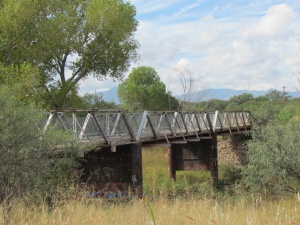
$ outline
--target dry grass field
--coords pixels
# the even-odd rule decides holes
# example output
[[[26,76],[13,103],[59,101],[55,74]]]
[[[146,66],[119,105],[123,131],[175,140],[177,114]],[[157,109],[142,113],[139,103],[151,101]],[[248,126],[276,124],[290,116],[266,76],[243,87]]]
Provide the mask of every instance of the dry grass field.
[[[274,224],[296,225],[300,224],[300,207],[298,203],[295,199],[283,199],[275,201],[265,201],[260,198],[246,199],[241,199],[235,202],[229,200],[221,202],[211,199],[206,198],[202,199],[192,198],[179,198],[171,200],[161,198],[154,202],[147,204],[147,200],[134,200],[124,203],[112,203],[99,200],[91,202],[81,201],[71,201],[65,202],[60,205],[49,208],[44,205],[38,206],[28,206],[23,203],[16,204],[8,213],[1,207],[0,224],[14,225],[19,224],[54,225],[63,225],[86,224],[91,225],[128,224],[135,224],[139,225],[148,224],[172,224],[176,225],[197,224],[250,225],[276,225]]]
[[[86,224],[90,225],[129,224],[143,225],[148,224],[166,225],[170,224],[177,225],[196,224],[227,225],[260,225],[275,224],[282,225],[295,225],[300,224],[300,205],[296,196],[292,195],[279,198],[272,198],[261,195],[248,194],[230,195],[225,191],[216,194],[210,187],[208,183],[209,177],[209,173],[205,172],[179,172],[177,182],[168,181],[167,176],[167,162],[164,149],[156,149],[143,151],[144,169],[144,185],[145,199],[136,199],[115,201],[111,201],[103,199],[87,199],[84,197],[74,200],[63,200],[55,201],[52,207],[47,206],[47,204],[31,204],[29,200],[24,200],[15,204],[8,210],[5,206],[0,206],[0,224],[7,225],[23,224],[50,225],[65,225]],[[226,173],[220,168],[220,176],[225,179]]]

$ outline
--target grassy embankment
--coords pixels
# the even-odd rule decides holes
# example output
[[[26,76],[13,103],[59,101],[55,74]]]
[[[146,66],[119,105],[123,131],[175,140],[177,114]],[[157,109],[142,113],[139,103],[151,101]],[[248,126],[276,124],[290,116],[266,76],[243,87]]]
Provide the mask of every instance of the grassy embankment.
[[[245,194],[239,194],[231,195],[226,190],[216,191],[211,190],[209,183],[209,172],[177,172],[177,182],[168,181],[167,172],[167,161],[165,149],[143,150],[144,170],[144,185],[145,199],[136,199],[125,202],[111,202],[96,199],[88,200],[84,198],[77,200],[60,201],[50,208],[43,204],[37,206],[25,201],[16,204],[8,211],[4,207],[0,207],[0,224],[92,224],[209,224],[276,224],[300,224],[300,206],[296,196],[288,196],[275,199],[271,199],[263,195]],[[228,182],[233,181],[234,177],[229,173],[227,167],[220,167],[220,176],[222,181]]]

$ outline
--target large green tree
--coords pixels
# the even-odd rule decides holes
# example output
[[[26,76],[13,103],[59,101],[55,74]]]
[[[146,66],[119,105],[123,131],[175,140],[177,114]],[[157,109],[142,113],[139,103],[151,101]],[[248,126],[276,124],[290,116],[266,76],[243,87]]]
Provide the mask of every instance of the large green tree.
[[[118,95],[121,102],[122,106],[125,110],[131,111],[140,110],[150,110],[154,111],[161,110],[176,109],[177,105],[177,101],[166,89],[165,84],[161,81],[159,76],[154,68],[142,66],[137,68],[134,68],[125,81],[119,85],[118,91]]]
[[[137,58],[136,50],[139,46],[134,36],[138,23],[135,18],[136,12],[134,6],[121,0],[54,0],[50,1],[46,0],[1,0],[0,5],[0,61],[6,65],[15,64],[19,65],[25,62],[29,62],[41,69],[41,76],[45,79],[43,85],[49,99],[49,106],[64,107],[69,94],[77,91],[79,82],[87,77],[92,76],[100,80],[109,77],[116,79],[122,78],[131,61]]]

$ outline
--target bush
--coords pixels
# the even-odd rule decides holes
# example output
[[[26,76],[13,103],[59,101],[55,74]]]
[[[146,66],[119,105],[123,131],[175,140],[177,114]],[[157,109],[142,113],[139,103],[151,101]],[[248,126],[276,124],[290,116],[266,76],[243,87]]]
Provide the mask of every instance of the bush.
[[[0,182],[0,202],[11,202],[11,200],[26,195],[47,197],[57,192],[59,186],[66,190],[69,188],[73,181],[71,174],[76,164],[75,158],[80,150],[76,144],[72,140],[70,136],[51,129],[44,135],[41,126],[45,113],[40,110],[17,99],[7,87],[0,86],[0,121]]]
[[[275,192],[280,192],[284,191],[291,192],[297,192],[300,187],[300,153],[299,149],[300,143],[300,125],[299,121],[283,124],[270,124],[260,130],[253,131],[252,140],[248,142],[248,165],[242,168],[243,182],[249,187],[260,190],[265,189]]]

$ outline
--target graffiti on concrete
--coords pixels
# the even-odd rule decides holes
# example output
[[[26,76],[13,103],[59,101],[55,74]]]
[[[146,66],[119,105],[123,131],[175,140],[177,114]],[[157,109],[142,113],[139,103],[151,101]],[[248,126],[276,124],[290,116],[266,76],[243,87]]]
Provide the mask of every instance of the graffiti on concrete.
[[[103,170],[105,177],[108,177],[106,178],[111,179],[111,177],[115,176],[115,172],[113,168],[108,167],[104,167]]]
[[[135,187],[135,185],[137,182],[136,174],[134,174],[133,173],[132,178],[133,187]]]

